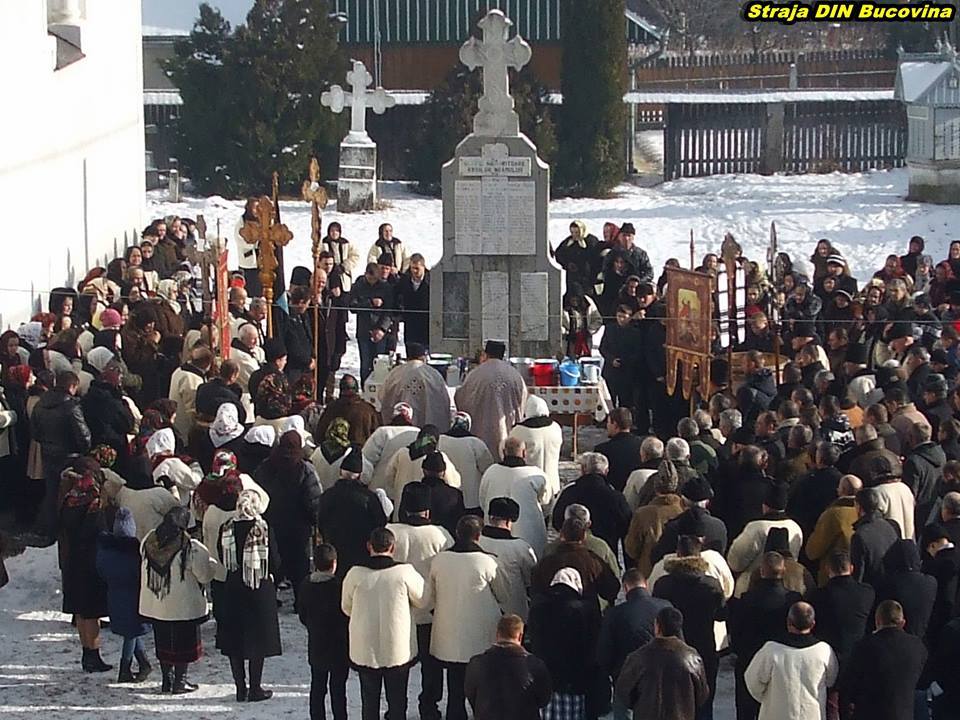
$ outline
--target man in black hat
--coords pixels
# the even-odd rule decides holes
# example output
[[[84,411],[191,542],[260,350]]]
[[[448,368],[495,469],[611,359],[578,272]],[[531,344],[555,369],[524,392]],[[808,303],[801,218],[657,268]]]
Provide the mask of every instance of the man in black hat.
[[[787,515],[788,487],[784,484],[769,484],[762,502],[762,512],[758,518],[746,523],[742,531],[732,542],[727,555],[728,564],[734,573],[740,573],[736,585],[736,596],[742,595],[750,586],[750,575],[760,564],[767,536],[773,528],[785,528],[789,537],[789,548],[792,557],[799,557],[802,546],[803,534],[799,524]]]
[[[728,536],[727,529],[722,520],[711,515],[709,508],[713,495],[713,491],[708,481],[699,475],[686,481],[679,490],[686,508],[681,514],[666,523],[660,538],[651,553],[651,563],[656,564],[667,554],[675,552],[679,536],[684,535],[696,536],[702,540],[704,550],[713,550],[721,554],[726,554]]]
[[[856,280],[848,274],[846,259],[838,253],[832,253],[826,260],[827,276],[834,278],[835,284],[835,290],[844,290],[851,296],[855,296],[858,290]],[[819,282],[821,289],[823,285],[822,277]]]
[[[512,532],[513,524],[519,520],[521,512],[520,506],[512,497],[495,497],[490,500],[488,508],[487,518],[478,543],[483,550],[497,558],[498,566],[498,574],[502,573],[504,584],[508,591],[508,596],[502,604],[503,613],[513,613],[526,620],[529,613],[528,593],[531,575],[537,560],[537,556],[530,544],[521,538],[515,537]]]
[[[948,387],[947,382],[943,375],[935,372],[928,374],[923,385],[922,400],[918,408],[931,425],[933,438],[939,439],[939,429],[942,424],[952,419],[953,415],[952,409],[947,402]]]
[[[350,308],[357,316],[357,327],[356,334],[360,358],[360,374],[361,384],[365,384],[367,377],[372,373],[375,356],[388,352],[388,337],[394,326],[392,314],[395,303],[393,286],[381,279],[379,267],[376,263],[369,263],[363,278],[354,284],[350,296]]]
[[[898,321],[892,323],[889,331],[885,334],[884,338],[887,342],[894,359],[896,359],[903,366],[907,364],[908,356],[908,352],[915,342],[912,323],[908,321]]]
[[[949,387],[954,387],[957,383],[958,371],[958,367],[950,358],[947,352],[941,348],[936,348],[931,351],[930,358],[931,367],[933,371],[944,376]]]
[[[654,278],[653,267],[646,252],[634,244],[636,231],[632,223],[626,222],[621,226],[618,238],[619,247],[627,265],[627,275],[635,275],[640,278],[641,282],[653,282]],[[614,253],[610,253],[607,257],[604,269],[609,271]]]
[[[921,405],[923,392],[927,377],[931,374],[932,369],[929,363],[930,355],[928,350],[920,344],[913,344],[906,353],[903,364],[907,374],[906,384],[911,400],[919,406]]]
[[[466,514],[461,491],[446,484],[443,475],[447,468],[445,459],[442,453],[435,450],[427,453],[422,462],[423,479],[420,481],[430,489],[430,516],[432,522],[445,528],[452,536],[455,534],[458,521]]]

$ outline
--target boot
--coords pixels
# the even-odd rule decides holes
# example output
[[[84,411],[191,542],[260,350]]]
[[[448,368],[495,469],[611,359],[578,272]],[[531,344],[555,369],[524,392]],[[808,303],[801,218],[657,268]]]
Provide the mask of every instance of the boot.
[[[132,683],[140,681],[133,674],[131,669],[132,663],[132,659],[130,660],[121,660],[119,666],[118,683]]]
[[[198,686],[186,681],[187,664],[183,663],[174,665],[174,673],[172,691],[173,694],[184,694],[192,692],[196,690]]]
[[[106,664],[101,657],[98,649],[92,649],[84,648],[82,652],[82,669],[86,672],[104,672],[112,670],[113,666]]]
[[[258,658],[249,660],[249,675],[250,677],[249,690],[247,694],[247,702],[254,702],[264,701],[270,699],[273,695],[272,691],[263,689],[261,685],[264,662],[264,658]]]
[[[273,693],[272,691],[258,687],[256,688],[251,688],[247,695],[247,702],[256,702],[268,700],[272,697]]]
[[[232,674],[236,688],[236,698],[237,702],[245,702],[248,698],[248,688],[247,688],[244,662],[243,658],[230,657],[230,661]]]
[[[143,682],[151,673],[153,668],[147,657],[145,652],[141,650],[136,650],[135,655],[138,665],[138,670],[136,677],[137,682]]]
[[[174,669],[172,665],[161,662],[160,664],[162,677],[161,692],[164,693],[171,693],[173,689],[174,675]]]

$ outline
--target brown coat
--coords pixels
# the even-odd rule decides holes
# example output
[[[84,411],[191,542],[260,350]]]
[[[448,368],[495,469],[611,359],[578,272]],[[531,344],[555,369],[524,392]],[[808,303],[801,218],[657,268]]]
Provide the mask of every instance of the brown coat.
[[[672,493],[665,495],[657,495],[649,505],[638,508],[633,515],[624,543],[626,553],[636,561],[637,568],[648,578],[652,569],[651,552],[661,536],[666,523],[682,513],[685,508],[679,495]]]
[[[895,472],[902,472],[902,465],[898,456],[886,448],[883,439],[879,438],[860,445],[857,449],[857,456],[850,462],[849,473],[855,475],[863,482],[864,487],[873,487],[877,485],[872,469],[874,461],[882,457],[888,460]]]
[[[620,581],[607,564],[582,544],[561,541],[557,546],[556,550],[539,561],[531,573],[531,596],[541,595],[547,591],[555,574],[560,570],[568,567],[579,571],[582,580],[584,596],[598,596],[610,602],[615,600],[620,588]]]
[[[818,584],[822,587],[828,580],[826,559],[834,553],[841,551],[849,552],[851,539],[854,532],[853,526],[857,519],[857,511],[854,505],[854,497],[837,498],[821,515],[813,532],[808,539],[805,548],[807,556],[812,560],[820,562],[818,574]]]
[[[372,405],[358,395],[352,394],[347,396],[342,396],[332,402],[326,407],[317,424],[314,434],[315,439],[318,443],[322,441],[329,425],[337,418],[342,418],[349,423],[349,438],[351,443],[363,445],[373,433],[381,424],[380,415]]]
[[[916,407],[914,403],[909,403],[896,411],[890,419],[890,424],[895,430],[900,441],[901,448],[904,449],[910,447],[910,432],[914,424],[920,424],[930,427],[930,423],[926,418]]]
[[[636,718],[656,718],[660,720],[692,720],[710,695],[703,661],[697,651],[676,637],[657,637],[629,655],[616,682],[615,691],[617,698],[633,711]]]
[[[789,591],[796,592],[803,596],[816,588],[817,584],[809,570],[793,558],[785,557],[785,570],[783,578],[784,587]],[[761,576],[760,569],[756,568],[751,574],[750,585],[751,590],[758,586]]]

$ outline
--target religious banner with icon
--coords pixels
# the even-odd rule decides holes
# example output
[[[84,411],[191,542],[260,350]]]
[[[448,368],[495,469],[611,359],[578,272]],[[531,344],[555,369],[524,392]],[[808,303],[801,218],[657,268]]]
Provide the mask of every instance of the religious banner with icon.
[[[216,324],[220,346],[220,359],[226,359],[230,358],[231,338],[231,330],[229,306],[229,285],[230,275],[228,267],[228,251],[224,248],[217,254],[216,277]]]
[[[677,364],[682,367],[682,392],[684,398],[690,398],[695,384],[702,397],[706,397],[709,393],[712,327],[712,288],[713,278],[708,274],[677,268],[667,268],[667,337],[666,346],[667,364],[666,387],[668,394],[675,394],[677,382]]]

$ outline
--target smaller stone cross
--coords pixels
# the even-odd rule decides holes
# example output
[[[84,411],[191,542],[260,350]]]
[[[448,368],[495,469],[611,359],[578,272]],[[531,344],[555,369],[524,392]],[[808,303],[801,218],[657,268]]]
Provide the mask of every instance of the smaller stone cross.
[[[531,59],[532,51],[528,43],[518,35],[507,41],[509,30],[514,24],[499,10],[493,9],[478,23],[483,35],[482,42],[472,37],[460,48],[459,59],[471,70],[481,66],[483,74],[483,94],[478,103],[479,112],[474,119],[474,134],[495,137],[519,134],[519,118],[514,109],[514,101],[509,92],[509,68],[522,69]]]
[[[365,124],[366,108],[371,108],[376,114],[381,114],[396,104],[396,99],[381,87],[371,90],[367,90],[374,80],[362,61],[353,61],[353,68],[345,77],[353,92],[345,92],[341,86],[335,85],[321,95],[321,105],[328,107],[335,113],[341,113],[346,106],[351,106],[351,125],[350,136],[354,139],[368,139]]]
[[[248,222],[240,229],[240,234],[247,243],[257,245],[259,274],[265,297],[270,308],[268,312],[268,335],[272,338],[272,305],[274,301],[274,286],[277,270],[279,266],[276,255],[276,248],[285,246],[293,239],[293,235],[286,225],[274,222],[274,208],[272,200],[268,197],[264,196],[259,199],[256,214],[257,222]]]

